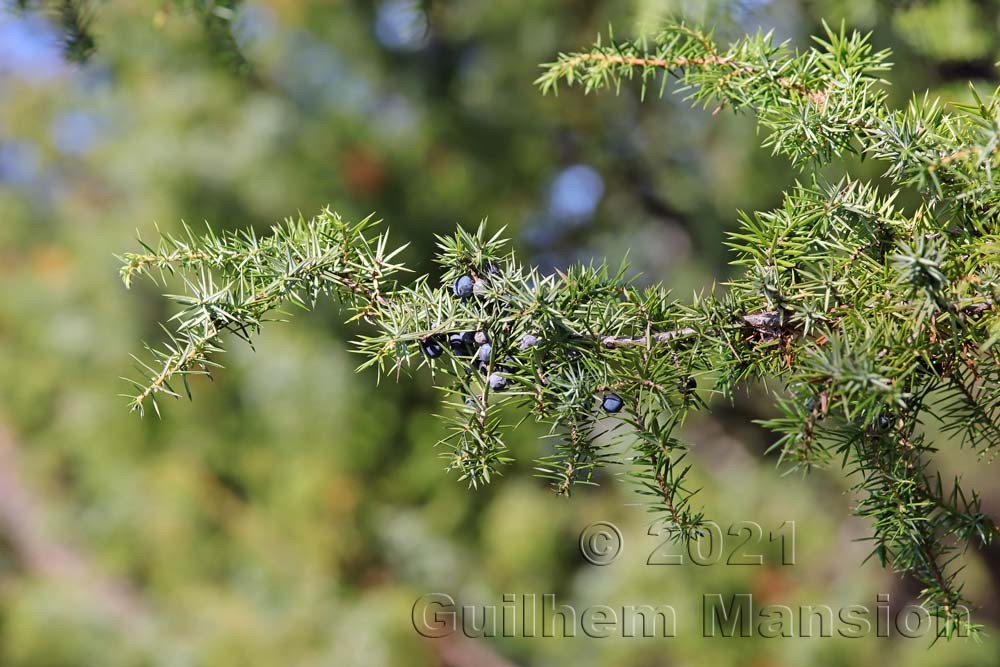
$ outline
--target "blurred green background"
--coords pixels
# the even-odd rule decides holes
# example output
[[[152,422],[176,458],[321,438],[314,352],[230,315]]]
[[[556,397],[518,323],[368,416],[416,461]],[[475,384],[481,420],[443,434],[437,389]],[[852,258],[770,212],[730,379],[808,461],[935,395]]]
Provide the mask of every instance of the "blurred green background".
[[[113,253],[135,248],[134,239],[189,223],[265,231],[274,220],[330,205],[349,218],[378,212],[417,270],[431,270],[434,236],[485,218],[507,232],[525,259],[550,270],[584,259],[629,257],[642,281],[664,281],[682,296],[727,277],[724,233],[734,228],[738,211],[773,207],[797,174],[761,149],[751,119],[689,109],[678,96],[640,103],[636,89],[585,98],[576,90],[543,99],[532,85],[540,63],[588,44],[610,24],[623,37],[649,32],[669,14],[710,21],[722,39],[761,28],[803,47],[827,20],[874,32],[874,43],[894,49],[893,102],[901,105],[916,91],[964,101],[969,80],[989,90],[1000,55],[1000,20],[996,3],[967,0],[879,3],[863,0],[752,0],[709,3],[653,0],[140,1],[89,2],[76,18],[63,2],[0,2],[0,666],[368,665],[999,665],[1000,551],[971,552],[965,577],[987,637],[928,646],[928,638],[702,639],[702,594],[754,593],[756,603],[875,606],[876,593],[890,593],[894,608],[912,601],[920,586],[864,560],[866,523],[850,517],[849,483],[838,470],[781,478],[764,433],[750,421],[770,414],[766,395],[754,390],[688,427],[700,503],[723,526],[754,520],[767,532],[796,521],[796,565],[774,565],[775,543],[763,544],[770,566],[646,565],[660,545],[631,486],[610,469],[599,486],[558,499],[532,474],[531,460],[552,446],[529,426],[518,430],[511,444],[520,461],[489,488],[474,493],[441,469],[434,396],[424,377],[377,385],[373,373],[357,374],[347,343],[352,335],[332,303],[265,330],[255,352],[234,343],[213,383],[194,381],[195,402],[166,402],[163,419],[128,415],[121,376],[132,374],[129,354],[163,338],[157,322],[170,315],[153,286],[124,291]],[[418,595],[447,592],[461,604],[500,604],[503,593],[553,595],[572,605],[671,604],[678,614],[678,637],[666,639],[510,638],[426,640],[413,631],[410,614]],[[983,492],[986,512],[1000,514],[996,471],[942,440],[941,465]],[[597,568],[580,557],[579,532],[594,521],[613,521],[624,531],[624,551],[612,565]],[[82,18],[92,44],[66,28]],[[878,174],[868,163],[849,165],[856,175]]]

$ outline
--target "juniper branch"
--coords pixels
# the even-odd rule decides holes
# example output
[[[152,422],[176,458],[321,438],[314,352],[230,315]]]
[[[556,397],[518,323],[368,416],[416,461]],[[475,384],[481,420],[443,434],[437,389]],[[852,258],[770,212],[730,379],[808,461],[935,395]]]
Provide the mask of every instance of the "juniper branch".
[[[510,460],[503,438],[524,419],[534,418],[563,440],[535,463],[560,494],[591,480],[594,469],[613,462],[627,463],[651,510],[682,540],[696,535],[704,517],[686,483],[685,443],[677,436],[687,416],[713,394],[728,397],[751,382],[768,381],[780,415],[764,423],[776,433],[781,462],[806,470],[838,461],[859,475],[857,513],[872,519],[874,555],[925,582],[924,598],[946,621],[946,634],[975,628],[957,612],[964,599],[953,560],[973,539],[987,543],[997,534],[995,525],[957,478],[948,492],[931,466],[935,452],[922,429],[928,415],[985,455],[1000,451],[996,417],[1000,412],[1000,312],[1000,237],[994,231],[1000,196],[993,180],[1000,143],[1000,100],[993,98],[943,113],[934,102],[914,100],[903,112],[888,109],[880,75],[888,68],[888,53],[874,51],[865,36],[831,30],[810,49],[796,52],[760,33],[723,48],[696,27],[666,27],[651,46],[644,39],[562,56],[537,81],[545,91],[580,82],[588,92],[638,78],[643,85],[669,72],[694,101],[752,111],[769,134],[764,143],[799,165],[825,165],[846,151],[865,153],[884,163],[888,192],[848,176],[830,183],[815,176],[789,190],[778,209],[744,214],[728,242],[738,274],[723,287],[682,303],[660,287],[638,288],[626,269],[594,264],[548,275],[520,264],[499,233],[489,236],[484,225],[439,239],[440,284],[425,275],[403,285],[395,277],[405,269],[370,219],[351,225],[327,210],[313,220],[285,223],[263,238],[247,233],[166,236],[140,253],[123,256],[122,278],[128,286],[141,275],[162,283],[180,280],[184,293],[170,298],[179,306],[170,340],[145,367],[131,404],[137,410],[159,394],[177,396],[169,381],[214,367],[226,331],[250,342],[262,323],[287,303],[309,308],[324,296],[343,301],[350,318],[368,324],[354,344],[363,368],[395,374],[427,367],[446,397],[447,464],[474,488],[490,482]],[[906,211],[895,203],[905,187],[920,196],[920,205]]]

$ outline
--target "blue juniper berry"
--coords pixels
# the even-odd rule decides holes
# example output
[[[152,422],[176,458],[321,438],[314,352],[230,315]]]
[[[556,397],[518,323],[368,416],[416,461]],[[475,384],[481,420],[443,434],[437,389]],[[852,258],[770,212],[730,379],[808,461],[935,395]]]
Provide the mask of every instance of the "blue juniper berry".
[[[453,286],[453,291],[456,296],[462,299],[468,299],[474,294],[474,284],[473,279],[469,276],[465,275],[456,279]]]
[[[624,403],[622,398],[618,395],[614,393],[606,393],[602,402],[602,406],[605,411],[609,413],[618,413],[622,408]]]
[[[490,360],[492,349],[491,345],[488,343],[484,343],[479,347],[478,354],[478,358],[481,363],[487,364]]]
[[[430,359],[435,359],[441,356],[444,350],[440,344],[435,340],[431,338],[419,340],[420,347],[423,353]]]
[[[467,343],[464,334],[460,333],[454,333],[449,335],[448,342],[451,349],[454,353],[461,356],[467,356],[470,352],[470,347]]]
[[[537,345],[539,340],[538,337],[532,334],[527,334],[522,337],[518,347],[522,350],[526,350],[533,347]]]

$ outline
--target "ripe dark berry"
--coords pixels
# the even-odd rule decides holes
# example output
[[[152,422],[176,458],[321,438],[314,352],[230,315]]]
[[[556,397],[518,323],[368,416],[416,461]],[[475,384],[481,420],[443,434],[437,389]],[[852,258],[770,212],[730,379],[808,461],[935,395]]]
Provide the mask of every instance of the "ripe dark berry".
[[[472,278],[466,275],[456,279],[453,286],[453,291],[456,296],[463,299],[470,298],[474,292],[474,283]]]
[[[471,351],[475,345],[475,332],[469,331],[461,332],[462,340]]]
[[[602,403],[602,406],[605,411],[609,413],[618,413],[622,408],[624,403],[622,398],[618,395],[614,393],[609,393],[604,396]]]
[[[444,350],[438,342],[432,339],[424,339],[419,342],[422,352],[430,359],[435,359],[441,356]]]
[[[518,347],[522,350],[526,350],[533,347],[537,345],[539,340],[537,336],[530,334],[525,334],[522,338]]]
[[[465,406],[469,408],[474,408],[478,407],[478,402],[476,398],[470,396],[465,399]]]
[[[887,430],[891,427],[892,421],[890,416],[883,414],[878,417],[878,428],[883,431]]]
[[[478,351],[478,357],[479,361],[485,364],[489,362],[492,350],[490,343],[486,343],[481,345]]]
[[[489,378],[489,386],[492,391],[500,391],[506,388],[508,383],[507,379],[504,376],[497,373],[492,373]]]
[[[684,386],[687,391],[691,391],[697,388],[697,381],[693,376],[689,376],[686,380]]]
[[[478,331],[473,334],[475,344],[480,345],[484,345],[489,342],[487,334],[483,331]]]
[[[455,354],[463,356],[470,354],[470,348],[465,339],[463,334],[457,333],[449,334],[448,342],[451,349]]]

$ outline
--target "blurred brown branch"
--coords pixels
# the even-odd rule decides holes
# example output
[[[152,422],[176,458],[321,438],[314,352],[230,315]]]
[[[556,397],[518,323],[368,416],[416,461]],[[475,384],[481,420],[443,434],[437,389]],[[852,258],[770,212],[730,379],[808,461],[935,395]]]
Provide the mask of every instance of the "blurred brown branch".
[[[5,424],[0,421],[0,533],[10,546],[18,563],[31,573],[58,585],[81,591],[94,602],[95,609],[99,610],[123,625],[132,629],[152,622],[152,613],[131,586],[104,573],[78,550],[50,535],[46,527],[49,523],[46,499],[36,490],[27,485],[15,438]]]

